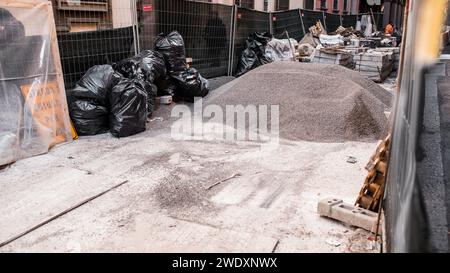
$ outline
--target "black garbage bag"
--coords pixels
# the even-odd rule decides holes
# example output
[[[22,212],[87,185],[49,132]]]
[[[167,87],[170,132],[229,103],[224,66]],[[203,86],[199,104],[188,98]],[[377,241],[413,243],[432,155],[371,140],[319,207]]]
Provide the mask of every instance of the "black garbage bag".
[[[155,97],[156,99],[158,89],[156,85],[148,82],[144,82],[144,88],[147,94],[147,105],[148,117],[151,117],[155,108]]]
[[[139,70],[139,60],[137,60],[133,58],[128,58],[123,60],[122,60],[114,64],[113,65],[114,70],[118,72],[125,77],[131,79],[135,78],[139,76],[142,80],[143,79],[143,75]]]
[[[78,99],[95,99],[102,105],[106,104],[107,95],[110,90],[114,86],[120,81],[121,75],[117,74],[114,70],[111,65],[98,65],[90,68],[85,74],[77,83],[74,89],[71,90],[70,95],[71,96]]]
[[[182,98],[187,101],[193,101],[194,97],[205,97],[209,92],[209,82],[201,76],[197,70],[193,68],[191,68],[179,73],[174,79],[177,85],[176,96]]]
[[[99,105],[98,101],[94,100],[82,100],[74,99],[69,101],[69,108],[70,116],[77,132],[79,136],[102,134],[107,132],[109,128],[108,123],[108,114],[109,112],[106,106]]]
[[[270,33],[265,32],[261,33],[255,32],[250,34],[246,41],[246,48],[241,54],[240,59],[238,65],[236,76],[238,77],[259,66],[272,62],[272,59],[268,56],[265,55],[266,49],[267,44],[271,41],[273,37]]]
[[[236,77],[239,77],[251,70],[261,65],[261,64],[256,54],[252,49],[248,48],[246,48],[241,54],[239,61],[237,70],[236,75]]]
[[[168,77],[161,78],[155,82],[155,84],[157,87],[157,96],[174,96],[177,88],[177,86],[174,81],[174,80],[167,76]]]
[[[181,35],[177,31],[173,31],[167,36],[162,33],[158,35],[155,41],[155,50],[161,53],[164,57],[168,74],[172,75],[174,73],[183,71],[187,69],[185,46],[184,41]]]
[[[247,48],[249,48],[253,50],[258,54],[264,54],[267,43],[271,41],[273,37],[270,33],[266,32],[261,33],[255,32],[250,35],[249,36],[246,41]]]
[[[107,132],[109,127],[108,122],[108,114],[109,114],[107,97],[111,90],[121,78],[121,75],[116,73],[110,65],[99,65],[91,68],[84,75],[77,83],[74,89],[67,91],[69,113],[77,132],[80,136],[87,135],[94,135]]]
[[[150,50],[145,50],[134,57],[122,60],[116,63],[113,67],[116,71],[120,73],[125,77],[132,79],[139,78],[150,83],[152,83],[158,79],[166,75],[166,70],[165,63],[163,55],[156,51]]]
[[[139,67],[144,75],[146,81],[153,83],[160,78],[165,77],[166,73],[166,67],[164,59],[164,56],[160,53],[156,51],[150,50],[145,50],[137,55],[136,57],[139,61]]]
[[[118,137],[127,137],[142,132],[146,130],[146,123],[148,114],[147,101],[148,96],[145,88],[145,84],[142,80],[134,79],[122,78],[118,84],[114,86],[109,94],[110,113],[109,118],[110,131],[113,136]]]
[[[155,103],[154,103],[157,92],[157,88],[154,84],[154,82],[166,76],[166,69],[163,56],[158,52],[150,50],[146,50],[132,58],[125,59],[115,64],[114,69],[125,77],[131,79],[142,81],[147,92],[147,96],[148,116],[150,117],[153,112]]]

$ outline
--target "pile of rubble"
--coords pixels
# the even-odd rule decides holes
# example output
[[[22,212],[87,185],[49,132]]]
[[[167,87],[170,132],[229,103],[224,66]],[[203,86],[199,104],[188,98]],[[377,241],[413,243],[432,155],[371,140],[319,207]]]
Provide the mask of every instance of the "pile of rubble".
[[[276,40],[271,33],[254,33],[249,36],[246,42],[246,48],[242,51],[236,74],[238,77],[259,66],[278,61],[295,61],[328,64],[337,64],[358,71],[362,75],[377,83],[382,83],[394,71],[398,69],[400,57],[399,34],[387,35],[377,30],[375,25],[371,24],[372,18],[364,14],[355,27],[347,27],[339,26],[334,32],[328,33],[320,21],[309,28],[309,32],[298,42],[293,39]]]
[[[334,33],[327,33],[319,20],[315,25],[309,28],[310,33],[306,34],[299,43],[298,52],[300,62],[309,62],[331,64],[337,64],[358,71],[364,76],[378,83],[382,82],[394,71],[398,70],[400,55],[400,49],[397,45],[397,38],[382,33],[376,30],[374,32],[371,24],[362,28],[359,23],[357,28],[350,27],[346,28],[339,26]],[[369,24],[371,19],[368,19]]]

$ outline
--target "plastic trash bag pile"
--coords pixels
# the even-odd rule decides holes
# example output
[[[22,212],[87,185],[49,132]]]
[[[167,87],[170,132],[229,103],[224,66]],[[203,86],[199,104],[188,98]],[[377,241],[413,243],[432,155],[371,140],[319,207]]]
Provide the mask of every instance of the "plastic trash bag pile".
[[[262,33],[254,32],[246,39],[246,47],[242,52],[240,57],[236,74],[236,78],[259,66],[276,61],[292,61],[294,57],[294,45],[299,43],[294,39],[275,39],[270,33],[264,32]]]
[[[195,68],[188,68],[186,61],[185,45],[182,36],[175,31],[167,35],[159,34],[155,43],[155,50],[146,50],[131,58],[125,59],[112,65],[100,65],[91,67],[77,83],[75,88],[67,92],[69,111],[76,130],[79,135],[92,135],[105,133],[109,131],[114,137],[127,137],[145,131],[147,120],[153,113],[155,104],[155,98],[159,96],[170,95],[189,102],[193,101],[195,97],[205,97],[209,92],[209,82],[201,76]]]
[[[159,34],[155,42],[155,50],[162,53],[166,64],[167,74],[163,80],[157,82],[158,91],[158,95],[171,95],[186,101],[193,101],[194,97],[205,97],[209,92],[208,85],[209,87],[208,81],[202,77],[196,69],[192,68],[188,68],[186,61],[186,55],[184,42],[182,36],[177,32],[171,32],[169,35]]]

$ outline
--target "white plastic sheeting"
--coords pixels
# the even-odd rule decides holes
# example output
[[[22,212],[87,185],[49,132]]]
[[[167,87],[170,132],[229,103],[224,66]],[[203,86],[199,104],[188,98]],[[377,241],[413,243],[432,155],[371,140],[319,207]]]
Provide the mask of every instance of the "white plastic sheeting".
[[[67,107],[65,91],[63,82],[51,2],[39,0],[0,0],[0,166],[24,158],[48,152],[49,148],[56,144],[72,140],[72,132]]]
[[[334,35],[328,35],[320,34],[319,37],[320,43],[325,47],[332,47],[342,45],[344,44],[343,38],[340,34]]]
[[[298,42],[294,39],[278,39],[272,38],[268,43],[265,49],[265,55],[272,61],[293,61],[295,49],[295,45],[298,45]]]

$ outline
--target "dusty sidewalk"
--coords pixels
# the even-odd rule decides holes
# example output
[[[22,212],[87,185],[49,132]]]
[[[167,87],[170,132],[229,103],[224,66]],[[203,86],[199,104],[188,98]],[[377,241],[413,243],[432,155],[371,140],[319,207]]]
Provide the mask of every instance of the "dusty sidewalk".
[[[253,142],[195,141],[179,142],[171,139],[167,121],[153,120],[147,132],[125,139],[113,139],[109,134],[82,138],[75,142],[54,148],[48,154],[20,161],[0,172],[0,198],[3,204],[0,210],[0,242],[5,241],[88,198],[123,182],[128,182],[11,243],[1,248],[0,252],[65,252],[69,251],[94,252],[273,252],[330,252],[369,251],[368,233],[316,215],[317,201],[333,195],[351,203],[355,200],[366,173],[364,166],[376,147],[376,143],[321,143],[282,141],[275,150]],[[346,163],[348,156],[354,156],[359,161],[355,164]],[[214,186],[216,182],[235,175],[239,176]]]

